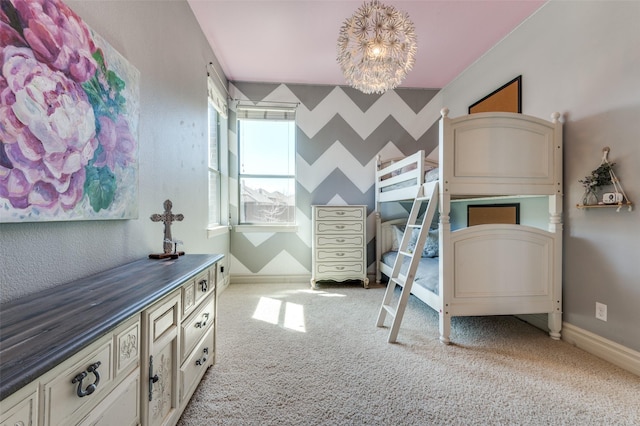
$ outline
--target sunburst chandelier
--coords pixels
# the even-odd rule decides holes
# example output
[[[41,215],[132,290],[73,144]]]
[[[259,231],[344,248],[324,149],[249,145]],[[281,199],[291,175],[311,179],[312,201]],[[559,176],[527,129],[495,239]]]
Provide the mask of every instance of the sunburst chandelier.
[[[363,4],[350,18],[346,19],[340,30],[337,45],[337,61],[349,85],[367,94],[376,93],[382,93],[399,85],[413,65],[417,47],[414,25],[410,20],[408,14],[399,11],[392,6],[387,6],[376,0]]]

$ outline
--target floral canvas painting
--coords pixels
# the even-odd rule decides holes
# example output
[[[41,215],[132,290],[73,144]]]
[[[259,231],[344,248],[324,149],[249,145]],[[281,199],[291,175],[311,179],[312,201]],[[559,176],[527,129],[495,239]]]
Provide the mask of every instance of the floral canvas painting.
[[[0,169],[0,222],[24,222],[78,220],[129,219],[138,217],[138,158],[139,72],[76,15],[66,4],[59,0],[0,0]]]

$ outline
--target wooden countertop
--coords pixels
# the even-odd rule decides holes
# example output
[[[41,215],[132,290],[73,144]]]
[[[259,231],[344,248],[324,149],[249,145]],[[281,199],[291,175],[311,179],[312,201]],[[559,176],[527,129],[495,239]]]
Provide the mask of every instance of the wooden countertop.
[[[147,308],[195,275],[222,259],[223,255],[188,254],[173,260],[144,259],[127,264],[90,276],[50,288],[0,305],[0,400],[4,399],[116,327],[125,320]]]

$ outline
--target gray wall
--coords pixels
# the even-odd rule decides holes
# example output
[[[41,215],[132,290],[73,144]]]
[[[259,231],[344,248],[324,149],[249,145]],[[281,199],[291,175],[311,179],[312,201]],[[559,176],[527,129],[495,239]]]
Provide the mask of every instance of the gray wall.
[[[380,154],[385,159],[409,155],[421,149],[431,152],[437,145],[437,127],[429,124],[434,122],[432,111],[425,107],[438,91],[423,89],[396,89],[381,95],[366,95],[352,88],[336,86],[252,83],[234,82],[229,87],[235,99],[263,100],[298,103],[296,118],[296,208],[297,232],[231,232],[231,273],[233,282],[276,276],[298,281],[309,279],[311,270],[311,204],[339,204],[366,205],[368,213],[367,230],[369,270],[373,274],[375,255],[374,176],[376,156]],[[235,188],[230,188],[232,223],[237,224],[237,151],[233,146],[230,158],[231,181]],[[235,118],[232,112],[229,120],[230,126],[229,141],[236,140]]]
[[[228,234],[212,239],[207,239],[207,67],[208,62],[217,62],[187,3],[182,1],[67,1],[68,5],[88,24],[140,71],[139,172],[139,218],[134,220],[7,224],[0,225],[0,254],[1,300],[5,301],[48,287],[132,261],[162,250],[163,225],[149,221],[150,214],[162,212],[164,199],[172,199],[174,213],[183,213],[186,219],[173,225],[173,236],[185,242],[183,248],[188,253],[226,253],[228,249]]]
[[[561,112],[566,120],[564,131],[564,321],[636,350],[640,350],[640,221],[640,214],[637,208],[632,212],[603,209],[580,210],[575,207],[581,200],[583,189],[578,181],[599,165],[604,145],[611,148],[610,159],[616,162],[615,171],[631,201],[640,201],[640,58],[638,54],[640,1],[550,1],[442,91],[442,103],[451,109],[451,117],[465,114],[469,105],[518,75],[523,75],[523,113],[545,118],[555,111]],[[608,304],[608,322],[595,319],[595,302]]]

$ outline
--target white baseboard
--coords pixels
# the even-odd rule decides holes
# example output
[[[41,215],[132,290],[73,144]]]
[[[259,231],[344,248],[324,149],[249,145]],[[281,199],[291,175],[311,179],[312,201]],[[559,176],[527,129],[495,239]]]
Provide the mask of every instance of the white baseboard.
[[[562,329],[562,339],[567,342],[607,361],[639,376],[640,376],[640,352],[631,349],[573,325],[565,322]]]
[[[628,371],[640,376],[640,352],[634,350],[566,322],[563,322],[561,333],[562,340]],[[534,314],[532,315],[518,315],[517,317],[543,330],[548,331],[547,314]]]
[[[277,283],[310,284],[311,274],[291,275],[261,275],[238,274],[230,276],[230,284],[258,284],[262,283],[266,284],[273,283]],[[375,274],[367,274],[370,283],[375,283]]]
[[[230,280],[229,275],[225,275],[223,279],[218,284],[218,294],[222,293],[228,286],[230,282]]]
[[[304,274],[302,275],[231,275],[230,280],[230,284],[272,284],[276,283],[283,284],[281,283],[292,284],[305,284],[310,286],[311,275]]]

